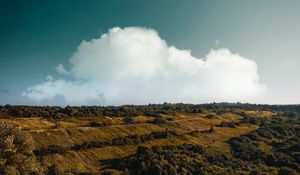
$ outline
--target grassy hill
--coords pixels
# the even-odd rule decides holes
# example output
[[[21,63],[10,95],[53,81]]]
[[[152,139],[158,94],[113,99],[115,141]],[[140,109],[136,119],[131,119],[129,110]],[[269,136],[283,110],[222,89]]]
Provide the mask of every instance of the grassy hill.
[[[290,116],[281,111],[267,108],[263,109],[255,107],[247,108],[243,107],[221,108],[211,109],[207,107],[197,111],[179,110],[166,112],[156,111],[150,115],[137,112],[137,115],[102,115],[89,114],[85,115],[67,115],[60,117],[50,117],[22,114],[16,115],[17,106],[12,113],[11,107],[2,107],[0,121],[11,123],[20,126],[22,130],[32,136],[35,146],[35,155],[47,174],[49,167],[54,168],[56,172],[79,174],[154,174],[173,174],[172,170],[178,174],[227,174],[246,174],[255,173],[276,174],[286,170],[288,173],[299,172],[299,165],[295,162],[299,161],[299,121],[296,115]],[[291,163],[282,167],[276,161],[272,163],[267,162],[270,158],[261,158],[263,154],[270,155],[279,147],[275,144],[291,138],[295,140],[291,143],[296,145],[294,149],[295,154],[285,157]],[[284,127],[275,135],[267,136],[256,134],[260,132],[266,133],[266,129],[273,133],[272,122],[281,122]],[[292,118],[298,124],[293,127],[293,131],[283,136],[287,132],[284,124]],[[177,160],[188,165],[180,165],[170,160]],[[250,137],[248,133],[258,136],[259,140]],[[201,150],[201,152],[190,151],[191,148]],[[199,168],[202,164],[202,169],[191,170],[195,167]],[[21,112],[27,107],[19,107]],[[229,166],[224,162],[232,162]],[[282,121],[277,119],[280,114]],[[253,158],[246,157],[253,154]],[[238,144],[243,143],[245,147]],[[143,164],[139,162],[149,162]]]

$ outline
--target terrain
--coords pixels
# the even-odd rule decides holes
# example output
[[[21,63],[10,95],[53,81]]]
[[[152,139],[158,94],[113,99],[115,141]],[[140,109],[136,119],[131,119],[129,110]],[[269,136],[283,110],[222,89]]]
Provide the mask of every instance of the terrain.
[[[17,126],[25,133],[31,136],[34,144],[33,153],[43,170],[38,173],[53,174],[300,174],[300,168],[300,105],[277,106],[244,104],[236,103],[218,103],[198,105],[164,103],[159,105],[152,105],[134,106],[130,105],[114,107],[83,106],[79,107],[55,107],[13,106],[8,105],[0,107],[0,122],[7,123]]]

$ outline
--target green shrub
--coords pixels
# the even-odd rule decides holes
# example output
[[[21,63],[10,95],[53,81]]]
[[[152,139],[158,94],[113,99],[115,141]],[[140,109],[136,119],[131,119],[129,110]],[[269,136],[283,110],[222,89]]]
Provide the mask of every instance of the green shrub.
[[[157,124],[166,124],[167,122],[167,120],[163,118],[157,118],[153,119],[150,123]]]

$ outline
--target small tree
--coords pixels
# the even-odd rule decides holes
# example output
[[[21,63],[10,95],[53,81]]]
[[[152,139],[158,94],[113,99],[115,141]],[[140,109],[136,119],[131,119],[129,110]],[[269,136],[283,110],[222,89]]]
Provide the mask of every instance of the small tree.
[[[134,123],[134,119],[131,117],[125,117],[123,120],[125,123],[130,124]]]
[[[51,165],[49,168],[48,166],[48,170],[47,175],[60,175],[63,173],[61,171],[56,164]]]
[[[23,175],[30,174],[43,174],[40,165],[37,163],[36,158],[33,152],[34,148],[33,141],[29,134],[21,130],[18,126],[8,123],[4,122],[0,122],[0,174],[19,174]]]

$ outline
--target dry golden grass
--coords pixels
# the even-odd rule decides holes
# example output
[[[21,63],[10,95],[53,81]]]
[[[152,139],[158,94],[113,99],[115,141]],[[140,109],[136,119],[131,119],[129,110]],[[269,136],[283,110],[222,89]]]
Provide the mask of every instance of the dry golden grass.
[[[104,127],[87,127],[65,128],[54,129],[34,130],[28,131],[33,137],[37,144],[36,144],[38,148],[45,147],[52,145],[58,145],[66,147],[70,147],[77,144],[81,144],[85,142],[95,141],[102,140],[112,140],[113,138],[120,137],[137,134],[138,135],[143,135],[158,131],[164,131],[165,129],[157,125],[151,124],[130,124],[128,125],[115,125]]]
[[[237,115],[233,113],[227,113],[220,115],[218,115],[212,114],[215,116],[211,118],[207,118],[206,116],[207,114],[211,114],[213,113],[204,113],[206,114],[200,113],[202,114],[195,114],[187,115],[189,114],[181,115],[180,114],[180,119],[175,120],[168,123],[167,127],[172,130],[174,130],[178,132],[185,133],[190,131],[199,130],[204,130],[216,125],[220,124],[223,121],[229,122],[236,121],[239,119]]]
[[[74,144],[73,140],[70,139],[69,135],[66,131],[65,129],[49,129],[45,130],[36,130],[28,131],[32,136],[36,143],[36,147],[38,148],[47,147],[50,145],[58,145],[66,147],[72,146]]]
[[[131,145],[117,146],[109,146],[101,148],[93,148],[85,150],[77,151],[68,151],[62,155],[56,154],[51,155],[47,156],[43,156],[42,160],[45,165],[49,166],[53,164],[57,164],[60,169],[70,169],[75,167],[76,169],[81,170],[98,171],[96,170],[102,167],[100,160],[106,160],[126,157],[131,155],[135,153],[138,146],[145,146],[150,147],[154,145],[178,145],[184,143],[184,142],[178,139],[174,138],[167,139],[159,139],[150,141],[144,144]]]
[[[222,127],[215,127],[213,132],[209,133],[198,133],[195,135],[190,135],[188,139],[190,143],[201,145],[207,148],[209,150],[205,153],[212,154],[219,152],[228,153],[230,152],[230,148],[228,144],[225,142],[232,137],[236,137],[254,130],[258,127],[254,125],[243,125],[234,128]]]
[[[59,168],[60,169],[65,170],[74,168],[80,170],[97,171],[98,167],[98,165],[94,165],[93,162],[89,161],[88,159],[78,152],[73,151],[69,151],[61,155],[59,154],[55,154],[44,156],[42,158],[42,163],[46,166],[50,166],[53,164],[57,165]]]
[[[269,145],[264,142],[258,142],[259,146],[259,149],[263,152],[267,153],[272,152],[272,146]]]
[[[146,123],[154,119],[154,117],[140,116],[136,116],[138,117],[134,117],[133,120],[135,123]]]
[[[273,116],[275,113],[269,111],[257,110],[247,110],[241,111],[243,110],[237,110],[240,112],[245,112],[246,115],[253,117],[264,117],[268,118]]]
[[[49,155],[41,157],[42,163],[46,166],[56,163],[63,170],[74,168],[81,170],[97,171],[102,167],[100,160],[114,159],[129,156],[135,153],[138,146],[145,146],[150,147],[154,145],[176,145],[184,143],[190,143],[204,146],[208,150],[206,154],[213,154],[219,152],[229,152],[230,148],[225,142],[229,139],[251,131],[257,128],[257,126],[251,125],[242,125],[235,128],[221,127],[214,127],[214,132],[210,133],[198,132],[194,135],[188,134],[192,131],[197,131],[206,130],[213,126],[220,124],[223,121],[229,122],[240,120],[237,114],[229,112],[219,115],[214,112],[208,110],[201,113],[191,114],[162,115],[164,119],[172,119],[165,124],[158,125],[148,123],[153,117],[138,116],[134,118],[134,124],[128,124],[124,123],[123,118],[115,117],[116,118],[106,117],[79,117],[67,118],[55,121],[38,118],[7,118],[3,117],[0,119],[14,123],[20,126],[32,135],[36,143],[37,148],[44,148],[50,145],[57,145],[69,147],[86,142],[106,140],[111,140],[117,137],[122,137],[130,135],[144,135],[152,132],[163,131],[167,128],[184,135],[179,137],[171,137],[167,139],[159,139],[151,140],[142,144],[118,146],[109,146],[101,148],[92,148],[85,150],[76,151],[70,150],[65,153]],[[274,115],[267,111],[244,111],[251,116],[262,116],[269,117]],[[108,122],[113,125],[102,127],[89,127],[91,122]],[[261,145],[262,150],[269,151],[265,145]],[[207,118],[208,113],[215,116],[211,118]]]
[[[55,123],[52,122],[48,120],[36,117],[34,118],[11,118],[5,119],[1,118],[0,121],[4,121],[13,123],[21,127],[25,130],[35,130],[51,128],[55,126]]]

